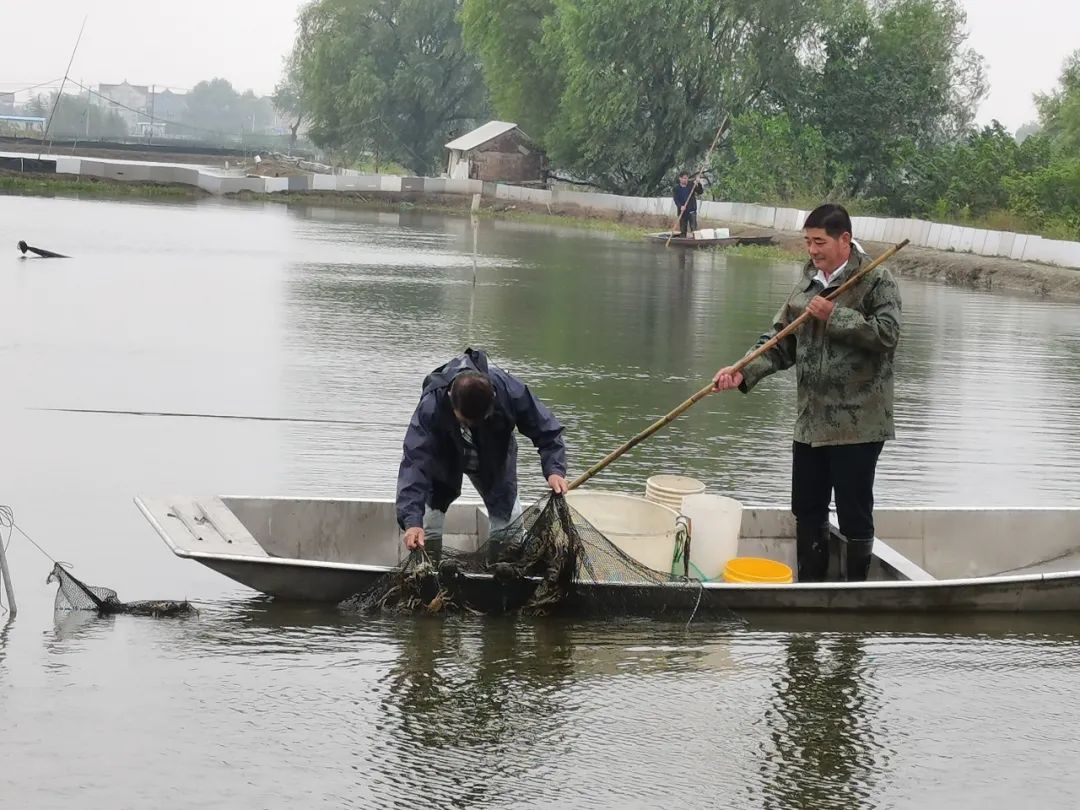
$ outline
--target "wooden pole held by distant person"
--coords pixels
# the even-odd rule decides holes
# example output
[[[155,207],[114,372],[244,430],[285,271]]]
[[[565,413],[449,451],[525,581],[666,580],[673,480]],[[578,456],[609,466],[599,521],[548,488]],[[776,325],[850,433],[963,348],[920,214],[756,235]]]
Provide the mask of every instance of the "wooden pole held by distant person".
[[[690,190],[690,194],[679,212],[671,233],[666,241],[665,246],[669,246],[675,230],[678,226],[690,202],[694,195],[694,191],[701,175],[707,166],[711,154],[727,125],[730,116],[726,114],[717,131],[713,141],[708,150],[704,161],[701,168],[695,175],[689,186]]]
[[[610,453],[569,484],[569,490],[575,489],[637,445],[667,425],[695,404],[713,392],[713,383],[711,382],[663,417]],[[732,366],[733,371],[739,371],[751,362],[773,348],[782,340],[794,332],[811,316],[807,309],[768,341],[747,354]],[[851,288],[868,273],[908,244],[910,240],[906,239],[892,247],[876,259],[862,267],[842,284],[822,297],[832,300]]]

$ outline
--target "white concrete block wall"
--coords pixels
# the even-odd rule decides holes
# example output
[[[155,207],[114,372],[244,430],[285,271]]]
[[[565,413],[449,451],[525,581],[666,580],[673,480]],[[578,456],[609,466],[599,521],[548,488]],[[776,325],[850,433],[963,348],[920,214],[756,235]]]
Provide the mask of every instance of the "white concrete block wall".
[[[929,233],[932,223],[927,221],[921,221],[920,219],[914,240],[912,240],[914,245],[923,246],[928,244]]]
[[[338,182],[339,178],[333,175],[319,174],[315,174],[312,179],[312,189],[318,191],[332,191],[338,189]]]
[[[940,238],[943,226],[939,223],[931,223],[926,240],[922,244],[922,246],[929,247],[934,247]]]
[[[1022,256],[1021,258],[1026,261],[1038,261],[1042,251],[1042,242],[1044,241],[1041,237],[1033,235],[1028,235]]]
[[[992,256],[998,255],[1000,247],[1002,233],[998,231],[987,231],[983,245],[979,252],[981,255]]]
[[[386,192],[400,192],[402,188],[401,176],[392,175],[382,175],[380,178],[380,190]]]
[[[1012,252],[1014,243],[1016,239],[1016,234],[1008,232],[999,232],[1000,236],[1000,241],[996,252],[994,255],[1006,257],[1010,256]]]
[[[1036,260],[1065,267],[1080,267],[1080,243],[1058,240],[1042,239],[1038,247]]]
[[[798,216],[798,212],[796,209],[784,208],[777,208],[775,211],[774,228],[784,231],[792,231],[796,230],[796,223]]]
[[[265,178],[264,184],[266,192],[271,193],[286,191],[288,190],[288,178],[272,177]]]
[[[198,187],[212,194],[221,194],[221,183],[222,178],[210,175],[199,173],[197,183]]]
[[[975,229],[964,227],[959,229],[960,231],[960,241],[958,249],[961,252],[970,252],[974,244],[975,233]]]
[[[446,179],[444,190],[446,194],[458,194],[465,195],[469,194],[469,181],[465,179]]]
[[[699,204],[699,220],[705,219],[714,220],[722,220],[725,219],[721,216],[722,204],[714,201],[704,201]]]
[[[67,174],[81,174],[81,169],[82,159],[77,157],[62,157],[58,156],[56,159],[56,172]]]
[[[716,218],[722,221],[732,221],[734,213],[734,205],[730,202],[718,202],[714,203],[718,208]]]
[[[1016,234],[1013,245],[1009,255],[1010,258],[1017,260],[1021,260],[1026,249],[1028,239],[1028,235],[1022,234]]]
[[[867,235],[870,231],[869,218],[858,216],[853,216],[852,221],[853,236],[857,239],[864,239],[868,238]]]

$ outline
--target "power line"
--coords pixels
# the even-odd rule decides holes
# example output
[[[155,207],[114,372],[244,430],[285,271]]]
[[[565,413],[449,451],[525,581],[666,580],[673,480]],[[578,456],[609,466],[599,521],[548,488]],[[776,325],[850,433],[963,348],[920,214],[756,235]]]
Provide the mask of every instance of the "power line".
[[[43,87],[49,86],[53,86],[62,81],[62,77],[58,77],[58,78],[36,84],[11,91],[3,91],[12,95],[16,95]],[[0,84],[12,84],[10,83],[4,83],[0,82]]]

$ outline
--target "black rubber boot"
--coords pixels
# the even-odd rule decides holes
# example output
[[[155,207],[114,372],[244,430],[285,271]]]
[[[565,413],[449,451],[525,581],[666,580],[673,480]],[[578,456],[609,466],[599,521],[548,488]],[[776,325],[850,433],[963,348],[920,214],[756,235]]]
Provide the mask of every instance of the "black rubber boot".
[[[872,559],[873,538],[867,539],[849,539],[846,545],[845,580],[849,582],[867,581],[869,569]]]
[[[828,569],[829,557],[829,540],[830,528],[827,524],[823,526],[818,525],[806,526],[797,522],[796,527],[797,555],[797,582],[821,582],[825,581]]]

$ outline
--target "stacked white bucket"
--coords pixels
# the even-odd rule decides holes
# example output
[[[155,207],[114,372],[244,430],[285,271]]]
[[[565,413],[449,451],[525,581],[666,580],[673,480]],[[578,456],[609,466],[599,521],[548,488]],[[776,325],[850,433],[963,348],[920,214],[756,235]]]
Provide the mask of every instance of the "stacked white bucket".
[[[674,565],[679,515],[689,518],[691,530],[691,576],[700,579],[720,579],[727,561],[737,556],[742,507],[737,500],[707,493],[702,482],[682,476],[656,475],[647,480],[645,497],[617,493],[574,489],[567,496],[568,502],[593,526],[631,557],[659,572],[682,574],[682,564]]]
[[[700,481],[689,477],[673,475],[655,475],[646,481],[646,499],[667,507],[689,519],[691,535],[690,573],[692,577],[711,580],[720,578],[727,562],[738,555],[738,544],[741,527],[742,505],[735,499],[705,492],[706,486]]]

